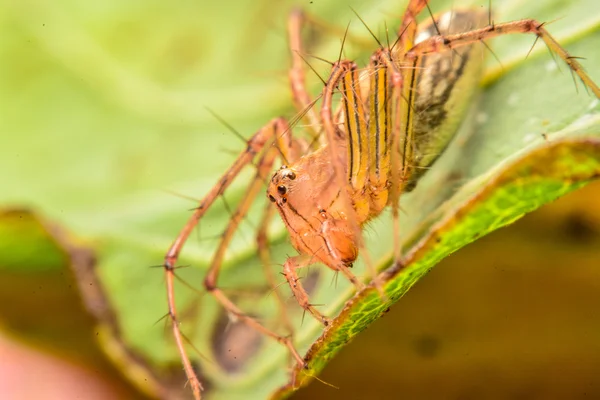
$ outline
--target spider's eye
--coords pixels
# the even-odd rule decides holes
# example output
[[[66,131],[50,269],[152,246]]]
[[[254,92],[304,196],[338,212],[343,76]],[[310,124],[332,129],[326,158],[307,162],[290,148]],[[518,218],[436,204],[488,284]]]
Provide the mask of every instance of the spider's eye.
[[[279,186],[278,185],[277,190],[280,195],[285,195],[286,191],[287,193],[287,188],[284,186]]]
[[[277,200],[271,195],[268,196],[268,197],[271,202],[275,202]]]
[[[281,200],[284,205],[287,201],[287,198],[283,197],[285,198],[281,198],[283,199]]]
[[[296,174],[293,172],[291,171],[289,172],[284,176],[290,179],[291,180],[292,180],[296,179]]]

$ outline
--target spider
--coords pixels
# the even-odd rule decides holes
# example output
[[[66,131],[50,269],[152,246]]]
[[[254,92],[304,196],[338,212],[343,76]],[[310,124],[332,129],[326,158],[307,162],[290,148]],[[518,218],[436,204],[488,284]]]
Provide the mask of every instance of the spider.
[[[458,127],[446,122],[463,114],[476,85],[464,83],[481,74],[481,57],[475,57],[476,43],[505,34],[533,34],[565,62],[595,96],[600,98],[600,90],[584,71],[579,63],[549,35],[543,24],[531,19],[495,24],[483,12],[467,10],[444,13],[427,23],[417,24],[416,17],[428,5],[426,0],[410,0],[393,43],[379,44],[367,67],[361,70],[354,62],[340,59],[332,63],[331,71],[319,98],[312,100],[306,88],[301,36],[304,15],[298,11],[292,13],[288,23],[292,64],[289,74],[292,96],[301,117],[307,121],[313,140],[296,137],[292,130],[294,124],[281,117],[273,119],[247,140],[246,147],[202,200],[167,252],[164,263],[166,276],[169,314],[176,344],[195,398],[200,400],[202,387],[186,351],[176,309],[174,283],[177,260],[188,237],[210,207],[224,192],[245,166],[254,163],[257,171],[224,231],[204,281],[204,288],[238,321],[286,346],[298,364],[304,366],[304,359],[295,348],[291,337],[279,335],[242,311],[217,285],[223,257],[233,235],[267,180],[267,198],[282,218],[298,256],[288,258],[283,267],[283,274],[300,306],[326,327],[331,323],[330,318],[320,313],[312,303],[297,274],[297,270],[319,262],[345,276],[360,291],[366,286],[350,269],[359,255],[369,255],[363,245],[361,229],[371,219],[379,215],[387,207],[391,207],[395,230],[395,260],[401,262],[398,234],[399,195],[414,188],[420,176],[444,150]],[[259,254],[267,254],[266,227],[270,212],[264,219],[259,231]],[[278,158],[284,164],[272,174],[272,168]],[[341,95],[338,107],[333,106],[335,94]],[[319,112],[315,108],[317,100],[321,101]],[[373,286],[380,287],[375,278]]]

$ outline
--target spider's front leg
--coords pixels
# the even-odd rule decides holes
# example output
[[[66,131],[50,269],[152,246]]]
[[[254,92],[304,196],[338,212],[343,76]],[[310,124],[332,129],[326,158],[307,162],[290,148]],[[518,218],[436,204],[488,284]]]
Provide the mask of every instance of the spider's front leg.
[[[246,141],[247,145],[231,166],[221,177],[218,182],[200,203],[167,252],[164,263],[166,279],[169,316],[172,322],[172,330],[183,365],[195,399],[201,399],[202,385],[195,372],[185,347],[186,338],[182,332],[176,306],[174,283],[176,278],[175,271],[180,253],[191,233],[217,198],[221,196],[236,178],[244,167],[256,160],[256,174],[248,187],[247,194],[234,212],[223,234],[204,281],[205,287],[228,312],[249,327],[278,341],[287,347],[299,364],[304,365],[304,360],[294,348],[290,338],[281,336],[271,331],[241,311],[216,285],[225,252],[237,228],[247,213],[250,206],[262,189],[276,157],[280,154],[291,157],[294,152],[294,144],[288,124],[283,118],[275,118]]]

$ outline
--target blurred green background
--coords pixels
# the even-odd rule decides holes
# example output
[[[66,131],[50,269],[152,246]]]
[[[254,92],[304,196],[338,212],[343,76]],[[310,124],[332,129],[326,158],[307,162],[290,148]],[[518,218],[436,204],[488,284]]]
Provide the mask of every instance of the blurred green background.
[[[292,110],[285,75],[288,64],[284,23],[292,2],[255,1],[226,6],[196,2],[60,2],[4,0],[0,6],[0,182],[0,397],[10,399],[49,398],[145,398],[129,384],[96,346],[99,330],[81,305],[65,254],[52,245],[55,240],[38,221],[22,210],[31,210],[61,228],[67,242],[86,248],[110,247],[115,243],[152,248],[159,261],[165,245],[181,225],[164,214],[186,215],[189,204],[161,191],[167,189],[199,197],[231,160],[229,152],[240,147],[203,107],[210,107],[247,135],[273,116]],[[513,225],[484,238],[443,261],[385,316],[344,350],[321,376],[339,390],[314,382],[294,398],[498,398],[600,398],[600,318],[596,315],[600,302],[600,184],[593,184],[535,212]],[[559,37],[568,37],[576,20],[579,35],[598,26],[590,2],[548,2],[545,9],[510,1],[493,5],[503,15],[551,20],[566,16],[548,28]],[[313,1],[295,2],[325,20],[343,26],[352,16],[345,2]],[[363,16],[392,18],[400,14],[391,0],[374,6],[357,0],[350,3]],[[532,41],[524,40],[513,48],[520,58]],[[162,297],[163,286],[138,283]],[[160,282],[160,273],[142,271]],[[504,46],[498,42],[501,54],[512,54]]]

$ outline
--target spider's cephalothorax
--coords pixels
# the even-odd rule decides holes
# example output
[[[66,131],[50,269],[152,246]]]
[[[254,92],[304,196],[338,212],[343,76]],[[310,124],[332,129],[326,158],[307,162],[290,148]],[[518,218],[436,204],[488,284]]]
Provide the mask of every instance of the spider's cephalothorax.
[[[336,184],[334,170],[329,158],[327,148],[322,148],[300,159],[292,166],[283,166],[273,175],[267,190],[267,196],[275,205],[290,234],[291,242],[300,254],[310,254],[315,262],[319,261],[337,271],[341,266],[351,266],[358,255],[357,239],[348,218],[353,215],[344,208],[343,193],[344,187]]]

